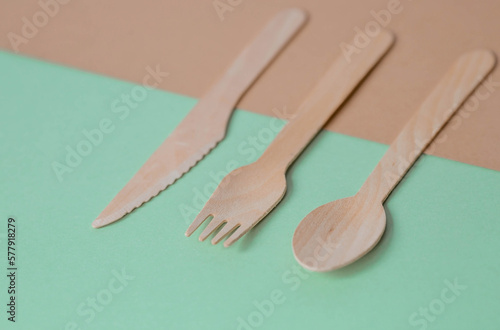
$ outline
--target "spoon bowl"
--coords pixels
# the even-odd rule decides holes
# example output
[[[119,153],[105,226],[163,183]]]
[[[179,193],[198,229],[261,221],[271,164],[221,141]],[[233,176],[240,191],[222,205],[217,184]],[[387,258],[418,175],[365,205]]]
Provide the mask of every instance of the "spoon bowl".
[[[296,229],[293,238],[293,249],[296,260],[305,268],[313,271],[324,272],[337,269],[351,263],[365,255],[378,243],[384,232],[386,224],[386,218],[385,211],[381,203],[364,201],[355,196],[334,201],[323,205],[310,212],[300,223]]]

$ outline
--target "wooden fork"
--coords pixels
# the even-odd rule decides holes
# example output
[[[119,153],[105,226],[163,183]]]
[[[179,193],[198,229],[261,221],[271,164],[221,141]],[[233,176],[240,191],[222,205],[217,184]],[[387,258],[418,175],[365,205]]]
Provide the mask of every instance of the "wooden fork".
[[[392,34],[386,31],[382,31],[370,43],[350,60],[341,55],[334,62],[300,107],[296,116],[287,124],[257,161],[249,165],[241,167],[231,172],[224,178],[199,214],[187,230],[186,236],[190,236],[208,217],[214,217],[199,237],[200,241],[204,240],[219,227],[223,226],[212,240],[212,244],[216,244],[231,233],[230,237],[224,242],[224,246],[228,247],[240,238],[260,221],[280,202],[286,191],[286,181],[285,174],[288,167],[320,130],[331,116],[342,104],[355,88],[379,61],[392,45],[394,38]]]

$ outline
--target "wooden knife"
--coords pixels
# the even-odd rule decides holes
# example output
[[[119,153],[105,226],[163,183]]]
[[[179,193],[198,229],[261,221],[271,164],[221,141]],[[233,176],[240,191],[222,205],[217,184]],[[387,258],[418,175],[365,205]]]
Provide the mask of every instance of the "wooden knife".
[[[172,133],[152,155],[134,176],[92,223],[93,228],[99,228],[117,221],[155,196],[172,184],[199,161],[224,138],[229,119],[237,103],[245,92],[263,71],[270,62],[305,23],[307,16],[303,10],[295,8],[280,10],[253,41],[247,45],[222,76],[199,101]]]

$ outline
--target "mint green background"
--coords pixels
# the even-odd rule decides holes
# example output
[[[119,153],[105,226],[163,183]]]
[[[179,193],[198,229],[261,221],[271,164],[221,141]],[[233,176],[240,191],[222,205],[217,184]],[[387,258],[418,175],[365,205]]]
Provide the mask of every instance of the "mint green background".
[[[195,104],[195,99],[161,91],[149,91],[147,98],[123,120],[111,111],[111,104],[123,93],[130,93],[133,84],[0,52],[0,195],[0,247],[5,252],[7,217],[16,217],[18,229],[18,316],[15,325],[8,322],[2,308],[0,324],[1,329],[63,329],[72,320],[82,329],[236,329],[238,317],[246,318],[257,309],[252,302],[268,300],[273,290],[281,290],[286,298],[257,329],[421,329],[409,324],[409,316],[439,297],[447,279],[468,287],[426,328],[431,329],[498,329],[500,322],[500,173],[431,156],[422,156],[385,204],[388,221],[386,233],[377,247],[363,259],[341,270],[325,274],[308,273],[302,280],[288,272],[297,267],[291,248],[292,235],[299,221],[312,209],[326,202],[355,194],[388,146],[323,131],[287,173],[288,191],[283,201],[260,225],[229,249],[185,237],[184,232],[194,215],[182,216],[181,207],[201,208],[193,199],[198,192],[215,184],[209,173],[223,170],[232,160],[241,165],[250,162],[248,155],[238,151],[242,142],[270,127],[271,118],[239,110],[233,116],[226,139],[186,175],[157,197],[116,224],[98,230],[91,228],[91,222]],[[102,118],[109,118],[116,128],[60,183],[52,170],[52,161],[64,162],[67,144],[74,148],[84,137],[81,130],[96,128]],[[106,288],[115,271],[123,270],[134,277],[88,325],[76,308]],[[0,283],[0,304],[5,307],[7,281],[4,275]],[[5,253],[1,251],[0,268],[6,268]]]

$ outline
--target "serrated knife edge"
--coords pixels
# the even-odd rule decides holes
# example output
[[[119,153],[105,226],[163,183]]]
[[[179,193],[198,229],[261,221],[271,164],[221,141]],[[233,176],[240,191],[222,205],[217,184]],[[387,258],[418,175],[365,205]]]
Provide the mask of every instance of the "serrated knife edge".
[[[120,219],[126,215],[158,195],[162,191],[174,183],[192,168],[212,150],[223,138],[222,136],[221,138],[206,146],[206,148],[197,154],[193,154],[194,157],[188,159],[178,166],[177,170],[169,173],[165,178],[160,180],[158,183],[151,187],[126,205],[125,207],[121,207],[107,215],[102,215],[105,213],[106,209],[93,221],[92,226],[95,228],[100,228]]]

